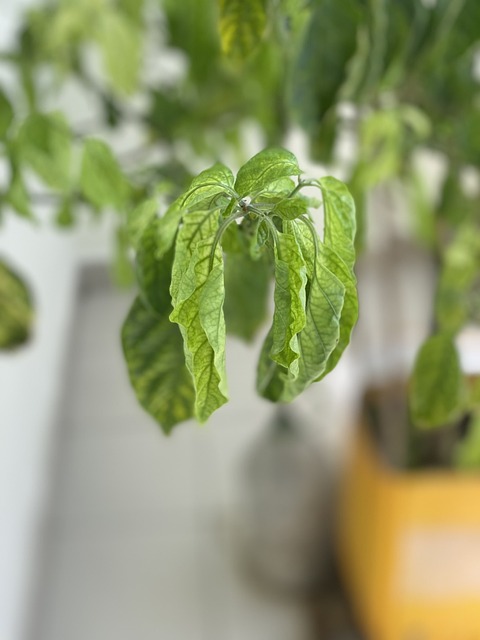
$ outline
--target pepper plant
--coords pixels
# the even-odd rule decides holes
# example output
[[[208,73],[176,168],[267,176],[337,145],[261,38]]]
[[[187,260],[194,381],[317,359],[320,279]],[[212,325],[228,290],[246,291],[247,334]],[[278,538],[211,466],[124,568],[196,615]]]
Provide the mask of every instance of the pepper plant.
[[[200,163],[232,156],[244,163],[242,140],[247,123],[255,122],[268,148],[281,147],[290,128],[297,124],[305,131],[313,158],[335,165],[339,140],[348,132],[354,139],[354,151],[341,170],[356,203],[356,249],[369,250],[365,240],[370,195],[377,186],[393,185],[406,195],[413,236],[431,251],[438,268],[431,333],[420,350],[410,381],[411,416],[418,429],[428,430],[457,422],[465,411],[479,415],[479,404],[460,366],[454,339],[468,323],[479,323],[479,192],[464,189],[465,172],[478,176],[480,161],[480,112],[479,91],[480,3],[476,0],[164,0],[52,0],[28,13],[12,50],[1,52],[1,59],[19,78],[16,94],[0,91],[0,141],[10,171],[1,198],[4,209],[27,218],[33,217],[38,197],[52,206],[57,225],[74,225],[82,207],[97,215],[110,208],[118,213],[117,247],[114,262],[117,279],[129,282],[132,244],[141,292],[122,334],[132,379],[142,403],[169,429],[176,420],[194,413],[202,420],[225,400],[222,321],[213,326],[204,302],[213,287],[219,309],[220,254],[224,259],[226,330],[250,338],[259,326],[266,302],[248,305],[249,298],[265,301],[269,275],[276,280],[273,323],[260,357],[258,391],[273,400],[289,400],[333,366],[355,320],[352,272],[353,248],[337,229],[346,229],[345,210],[334,205],[326,177],[316,183],[323,201],[326,226],[322,240],[307,234],[313,202],[301,194],[306,182],[289,183],[296,171],[251,192],[218,167],[194,194],[202,174],[187,188]],[[339,344],[331,353],[322,372],[307,372],[308,301],[317,264],[323,264],[346,289],[339,325]],[[153,399],[154,380],[177,387],[161,368],[140,366],[146,348],[133,329],[136,317],[153,322],[154,312],[163,318],[178,345],[185,345],[184,398],[172,416]],[[31,298],[12,265],[3,264],[0,277],[0,322],[0,347],[18,343],[27,336],[32,317]],[[71,79],[96,98],[100,121],[79,126],[69,114],[48,111],[39,79],[46,73],[53,88]],[[143,144],[129,159],[115,153],[96,130],[99,123],[115,130],[133,121],[143,130]],[[167,53],[179,54],[186,64],[183,74],[173,82],[143,74],[143,49],[155,48],[155,61]],[[416,157],[424,150],[440,155],[445,167],[438,193],[430,199]],[[202,335],[210,346],[216,393],[211,408],[203,403],[202,349],[197,352]],[[202,211],[207,218],[191,243],[183,237]],[[296,263],[295,295],[281,296],[281,281],[289,282]],[[27,173],[34,172],[47,191],[32,194]],[[159,188],[173,204],[160,217],[157,196]],[[167,288],[149,288],[163,268]],[[101,73],[93,73],[86,54],[94,52]],[[161,146],[167,161],[151,160],[149,153]],[[200,257],[211,243],[207,269]],[[152,327],[143,337],[161,339]],[[190,313],[198,308],[198,316],[190,322]],[[336,268],[331,250],[341,259]]]
[[[199,174],[184,193],[158,218],[156,200],[144,202],[130,215],[129,226],[136,249],[137,275],[141,290],[123,327],[122,338],[132,384],[141,403],[168,432],[176,423],[194,416],[202,423],[228,399],[225,366],[225,338],[228,331],[249,339],[263,322],[268,308],[269,286],[272,275],[275,281],[273,321],[258,358],[257,391],[264,397],[277,402],[289,402],[334,368],[349,341],[358,311],[354,272],[355,211],[352,198],[344,184],[332,177],[303,180],[295,155],[283,149],[269,148],[256,155],[239,169],[236,179],[226,166],[217,164]],[[320,191],[324,210],[324,231],[321,239],[308,211],[317,203],[301,193],[305,187],[315,187]]]

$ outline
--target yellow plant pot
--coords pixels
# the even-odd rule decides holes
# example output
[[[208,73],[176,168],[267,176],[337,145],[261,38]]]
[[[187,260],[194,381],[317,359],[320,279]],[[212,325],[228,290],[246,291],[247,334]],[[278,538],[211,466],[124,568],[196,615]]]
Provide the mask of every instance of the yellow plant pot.
[[[357,432],[341,488],[338,529],[338,553],[341,576],[358,622],[369,640],[480,640],[480,475],[443,471],[395,471],[383,462],[367,429],[362,427]]]

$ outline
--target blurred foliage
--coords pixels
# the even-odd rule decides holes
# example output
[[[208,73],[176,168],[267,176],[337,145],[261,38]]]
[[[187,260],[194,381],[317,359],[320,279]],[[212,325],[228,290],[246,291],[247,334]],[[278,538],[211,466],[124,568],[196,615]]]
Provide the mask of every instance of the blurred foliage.
[[[4,261],[0,261],[0,349],[14,349],[23,343],[30,335],[33,316],[32,300],[31,295],[25,284],[18,274],[11,269]]]
[[[280,145],[293,125],[301,125],[308,137],[312,157],[326,163],[336,162],[339,137],[348,129],[357,141],[348,183],[357,203],[357,248],[364,246],[367,195],[377,186],[392,181],[405,186],[415,234],[434,254],[440,272],[433,334],[455,336],[467,323],[478,322],[480,311],[479,193],[480,137],[480,2],[476,0],[244,0],[49,0],[26,13],[12,49],[0,52],[0,62],[15,72],[19,84],[14,92],[0,87],[0,152],[8,167],[6,182],[0,186],[0,214],[11,211],[26,219],[34,218],[38,194],[30,189],[32,171],[46,189],[42,196],[55,199],[55,223],[64,228],[76,224],[79,204],[99,216],[105,208],[116,210],[118,217],[114,271],[120,281],[129,282],[129,237],[126,229],[128,213],[148,198],[172,200],[187,187],[199,158],[220,159],[227,146],[240,162],[245,159],[243,141],[246,124],[257,123],[267,145]],[[45,107],[66,83],[74,81],[95,97],[101,116],[84,131],[73,113],[53,113]],[[132,160],[115,152],[100,134],[106,128],[117,129],[134,121],[142,132],[143,146]],[[440,192],[432,199],[415,160],[420,149],[438,152],[447,166]],[[148,78],[145,59],[161,62],[173,54],[182,57],[185,69],[176,77]],[[478,189],[466,190],[463,177],[466,171],[474,171]],[[160,162],[151,151],[160,148],[165,151]]]

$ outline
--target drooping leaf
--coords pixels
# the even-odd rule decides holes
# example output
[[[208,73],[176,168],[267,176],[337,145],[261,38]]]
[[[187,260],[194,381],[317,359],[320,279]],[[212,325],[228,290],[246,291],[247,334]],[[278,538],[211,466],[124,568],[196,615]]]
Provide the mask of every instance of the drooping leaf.
[[[317,379],[321,379],[334,369],[344,351],[349,344],[352,331],[358,319],[358,299],[355,276],[340,257],[328,246],[318,241],[319,260],[338,280],[345,289],[344,301],[341,311],[338,342],[328,358],[325,368]],[[304,256],[314,256],[315,249],[311,230],[304,224],[296,224],[291,227]],[[309,261],[309,276],[312,277],[314,265]]]
[[[309,387],[311,383],[324,376],[327,368],[335,358],[334,352],[340,340],[341,320],[345,297],[346,287],[334,274],[335,263],[332,264],[331,256],[325,252],[319,252],[315,260],[310,251],[304,257],[309,275],[308,292],[306,307],[306,322],[305,327],[299,336],[300,359],[298,376],[295,380],[289,379],[282,396],[285,401],[291,401]]]
[[[170,291],[172,296],[173,311],[170,316],[171,320],[179,324],[184,340],[184,347],[186,364],[193,377],[195,390],[195,415],[200,422],[204,422],[217,409],[227,401],[225,361],[225,323],[223,314],[224,290],[223,257],[220,244],[212,254],[215,234],[219,227],[219,210],[192,212],[185,216],[177,236]]]
[[[331,272],[342,284],[345,288],[345,292],[344,303],[341,311],[340,326],[340,331],[337,345],[331,353],[328,359],[325,369],[318,380],[324,377],[335,368],[342,355],[349,343],[353,329],[358,319],[358,298],[356,286],[356,279],[353,273],[349,271],[345,264],[337,254],[326,245],[320,245],[320,249],[323,260]]]
[[[271,277],[271,267],[265,256],[254,261],[248,253],[242,252],[240,253],[232,253],[227,256],[225,264],[225,297],[224,310],[227,333],[249,341],[253,339],[257,331],[266,319],[269,288]]]
[[[341,257],[349,269],[353,269],[355,258],[355,239],[356,227],[355,204],[352,197],[345,184],[333,177],[325,177],[318,181],[322,193],[325,219],[324,224],[324,243]]]
[[[357,28],[362,18],[357,0],[321,0],[315,4],[311,18],[295,68],[293,76],[293,92],[292,99],[293,107],[301,124],[311,133],[316,131],[325,115],[335,102],[338,94],[347,76],[349,62],[355,52]]]
[[[10,102],[4,92],[0,88],[0,140],[5,140],[6,137],[11,124],[13,120],[13,108]]]
[[[24,281],[4,262],[0,260],[0,349],[13,349],[23,344],[29,339],[34,315],[31,295]]]
[[[458,354],[451,333],[444,332],[435,334],[424,343],[417,354],[412,375],[410,380],[409,401],[411,416],[414,423],[417,427],[427,429],[447,425],[459,417],[464,407],[465,397],[465,387]]]
[[[294,235],[286,233],[278,233],[275,245],[275,286],[274,299],[275,305],[272,329],[272,336],[273,340],[270,356],[275,362],[286,368],[294,378],[298,375],[300,351],[299,342],[299,334],[305,326],[306,320],[305,308],[307,275],[305,262]]]
[[[181,332],[177,325],[169,321],[169,308],[163,310],[163,314],[157,314],[147,307],[138,296],[133,305],[122,328],[122,343],[131,382],[139,402],[155,419],[168,434],[176,424],[189,419],[194,416],[194,401],[195,395],[192,378],[185,365]]]
[[[298,342],[300,357],[298,361],[298,374],[295,379],[288,373],[285,367],[275,367],[268,364],[265,357],[265,344],[260,357],[264,360],[259,364],[257,382],[258,392],[266,398],[276,401],[289,402],[299,395],[325,372],[328,362],[339,342],[341,317],[346,289],[344,285],[331,271],[327,253],[319,253],[315,259],[313,236],[309,241],[307,235],[300,231],[302,222],[295,220],[287,226],[302,242],[301,247],[308,275],[306,306],[306,321],[305,326],[298,336]],[[267,341],[273,340],[273,335],[269,334]]]
[[[96,207],[101,208],[110,205],[121,209],[128,199],[129,187],[116,159],[108,145],[101,140],[90,138],[85,141],[83,153],[80,182],[82,190],[86,198]]]
[[[121,94],[132,94],[137,87],[141,62],[141,42],[140,33],[135,22],[122,15],[118,11],[106,10],[101,13],[101,18],[97,33],[97,37],[103,57],[104,67],[108,78],[113,88]]]
[[[220,33],[222,49],[225,54],[233,58],[246,59],[258,48],[264,34],[267,22],[265,0],[220,0]]]
[[[34,113],[29,115],[20,128],[16,142],[19,158],[27,165],[49,186],[55,189],[66,189],[70,182],[71,154],[71,135],[67,123],[60,114],[48,114]]]
[[[278,148],[267,148],[254,156],[239,169],[235,183],[235,190],[241,197],[249,195],[254,195],[264,190],[277,180],[301,174],[296,157],[290,152],[284,149]]]

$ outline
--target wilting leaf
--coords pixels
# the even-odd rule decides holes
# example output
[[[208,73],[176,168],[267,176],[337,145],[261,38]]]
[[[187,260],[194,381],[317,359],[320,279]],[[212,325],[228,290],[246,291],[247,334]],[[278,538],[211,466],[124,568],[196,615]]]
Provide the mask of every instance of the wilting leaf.
[[[294,236],[287,233],[278,233],[275,245],[275,286],[274,299],[275,305],[272,329],[273,342],[270,357],[280,365],[286,368],[293,377],[297,377],[300,355],[299,334],[305,326],[306,320],[305,310],[306,300],[306,289],[307,278],[305,261]]]
[[[318,240],[319,261],[335,276],[345,289],[345,295],[341,312],[338,342],[328,358],[325,368],[317,380],[322,378],[334,369],[345,349],[349,344],[352,331],[358,319],[358,298],[356,288],[356,280],[354,275],[341,258],[328,246]],[[313,256],[315,249],[313,242],[312,231],[304,224],[296,224],[291,227],[304,256]],[[310,278],[313,271],[314,265],[308,260]]]
[[[225,323],[223,314],[224,292],[223,259],[220,244],[212,255],[214,238],[219,226],[218,210],[190,213],[186,215],[177,236],[172,274],[171,290],[173,309],[170,319],[179,324],[183,336],[186,364],[193,377],[196,395],[195,402],[195,414],[200,422],[204,422],[213,412],[227,401],[225,361]]]
[[[128,315],[122,329],[122,342],[131,382],[140,403],[155,419],[168,434],[176,424],[193,417],[193,413],[195,393],[191,376],[185,365],[182,337],[178,326],[168,320],[169,307],[161,315],[154,312],[146,306],[141,299],[137,297]]]
[[[411,415],[415,425],[420,428],[432,428],[447,425],[459,417],[464,407],[466,393],[458,354],[451,333],[438,333],[427,340],[422,346],[417,355],[410,383],[409,400]]]
[[[21,345],[29,339],[34,315],[32,303],[31,295],[26,285],[20,277],[4,262],[0,260],[0,349],[12,349]]]
[[[300,357],[298,361],[298,373],[295,377],[289,375],[285,367],[273,368],[266,360],[264,344],[258,369],[257,388],[260,394],[271,400],[289,402],[299,395],[325,372],[327,364],[339,341],[340,333],[340,320],[344,303],[346,286],[329,270],[330,263],[327,255],[319,253],[316,258],[313,248],[313,238],[307,241],[307,237],[300,229],[301,221],[292,221],[288,227],[298,238],[304,240],[300,246],[307,270],[308,281],[305,311],[306,315],[305,328],[298,334],[298,344]],[[273,333],[267,335],[267,341],[273,340]]]
[[[346,186],[340,181],[332,177],[326,177],[318,180],[322,193],[325,218],[324,243],[341,257],[349,269],[353,269],[355,258],[355,248],[354,244],[356,229],[355,204],[351,195]]]

